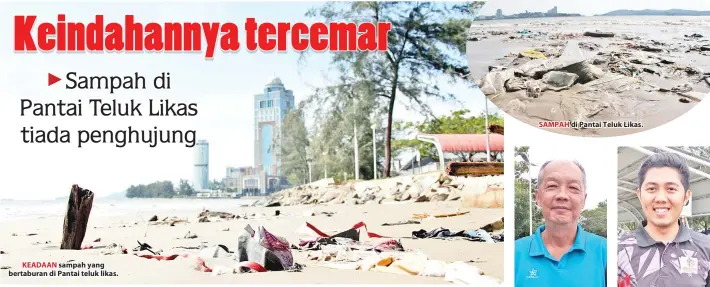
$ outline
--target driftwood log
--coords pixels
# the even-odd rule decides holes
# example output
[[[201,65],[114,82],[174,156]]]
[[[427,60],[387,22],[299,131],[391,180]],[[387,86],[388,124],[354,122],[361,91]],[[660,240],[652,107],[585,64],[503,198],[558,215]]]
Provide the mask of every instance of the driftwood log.
[[[86,232],[87,226],[93,203],[94,193],[89,190],[81,188],[77,185],[73,185],[69,199],[63,227],[63,235],[60,249],[67,249],[80,250]]]

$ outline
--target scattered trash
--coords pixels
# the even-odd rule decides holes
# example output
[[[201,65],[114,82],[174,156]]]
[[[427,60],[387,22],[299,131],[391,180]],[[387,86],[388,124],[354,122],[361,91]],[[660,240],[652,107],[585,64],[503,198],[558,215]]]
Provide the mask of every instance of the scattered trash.
[[[616,35],[612,32],[607,32],[593,31],[595,32],[588,31],[583,34],[584,36],[600,38],[611,38],[615,36]]]
[[[128,253],[126,248],[123,248],[123,246],[113,243],[106,246],[101,250],[101,254],[104,255],[109,255],[126,254]]]
[[[560,88],[565,89],[570,87],[575,84],[579,77],[578,75],[571,73],[562,72],[558,71],[552,71],[545,74],[542,79],[543,83],[554,88]]]
[[[153,225],[164,225],[175,226],[176,223],[187,223],[188,221],[184,219],[181,219],[176,217],[172,217],[170,218],[166,217],[160,221],[149,221],[150,223],[148,224]]]
[[[410,220],[405,220],[401,221],[392,223],[383,223],[382,226],[394,226],[399,225],[416,224],[420,224],[420,221]]]
[[[428,231],[422,229],[417,231],[412,231],[412,238],[419,239],[434,238],[441,239],[458,238],[465,239],[473,241],[486,242],[503,242],[503,235],[490,236],[485,230],[481,229],[471,232],[467,232],[462,230],[454,232],[448,229],[441,227],[432,230]]]
[[[349,229],[331,236],[323,232],[310,223],[306,222],[305,226],[300,229],[303,230],[307,230],[318,236],[318,238],[333,238],[338,237],[349,238],[355,241],[359,241],[359,235],[360,237],[359,229],[365,229],[366,233],[369,238],[389,238],[384,236],[374,233],[368,231],[366,226],[364,222],[359,222]],[[307,232],[302,231],[298,231],[303,234]]]
[[[320,215],[325,215],[328,217],[334,216],[335,212],[315,212],[311,210],[306,210],[308,211],[304,211],[303,216],[306,217],[310,217]]]
[[[158,219],[157,215],[152,216],[148,221],[151,222],[158,221]]]
[[[186,239],[194,239],[198,237],[197,235],[192,233],[189,230],[184,236],[183,238]]]
[[[133,249],[134,252],[147,251],[153,254],[154,255],[158,255],[159,253],[152,250],[152,248],[149,244],[145,243],[141,243],[140,241],[137,241],[139,245]]]
[[[155,259],[159,261],[170,261],[180,257],[184,258],[188,258],[191,256],[188,254],[183,254],[181,255],[175,254],[167,256],[159,255],[143,254],[145,255],[135,255],[142,258],[151,259]],[[212,272],[212,269],[206,266],[205,260],[199,257],[194,257],[196,262],[195,266],[194,266],[196,270],[204,272]]]
[[[201,249],[199,255],[203,258],[223,258],[231,256],[230,254],[232,254],[226,246],[222,245],[217,245],[207,248]]]
[[[199,218],[206,217],[210,218],[215,217],[223,219],[235,219],[235,215],[230,213],[224,212],[204,210],[204,211],[199,214],[198,216]]]
[[[526,57],[536,59],[547,59],[547,57],[543,54],[537,51],[533,50],[524,50],[520,52],[520,56],[522,57]]]
[[[281,271],[290,269],[294,267],[294,263],[289,244],[284,238],[271,234],[263,226],[259,226],[255,231],[250,225],[247,225],[242,235],[238,237],[237,250],[237,254],[240,264],[244,267],[257,271],[264,269],[270,271]],[[244,263],[246,261],[252,263]]]
[[[504,218],[502,218],[499,220],[481,227],[481,229],[486,231],[488,232],[492,232],[505,229],[504,228]]]

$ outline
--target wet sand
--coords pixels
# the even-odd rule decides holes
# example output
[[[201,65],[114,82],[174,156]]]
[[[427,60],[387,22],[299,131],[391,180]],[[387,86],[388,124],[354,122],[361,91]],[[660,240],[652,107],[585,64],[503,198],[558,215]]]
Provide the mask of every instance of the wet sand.
[[[196,246],[203,242],[209,245],[223,244],[232,250],[236,249],[237,238],[248,223],[254,227],[262,225],[274,234],[285,237],[291,243],[296,243],[303,237],[294,232],[308,221],[326,233],[345,230],[360,221],[366,222],[370,232],[378,233],[384,236],[401,237],[401,243],[406,250],[421,250],[431,259],[449,262],[462,261],[480,268],[487,275],[503,281],[503,243],[486,243],[461,240],[411,239],[412,231],[422,229],[429,230],[440,227],[456,230],[474,230],[503,217],[503,209],[462,209],[460,201],[443,202],[392,204],[299,206],[281,207],[235,207],[231,210],[219,210],[236,214],[265,214],[252,219],[236,219],[219,222],[197,223],[197,213],[178,210],[165,214],[157,214],[159,218],[175,216],[188,219],[192,223],[178,223],[173,226],[148,226],[145,239],[145,226],[138,215],[129,215],[117,217],[90,218],[84,244],[103,245],[115,243],[129,249],[129,255],[101,255],[100,250],[58,250],[56,246],[60,244],[63,218],[37,219],[3,222],[0,229],[0,249],[8,254],[0,255],[0,265],[10,267],[12,271],[38,271],[38,269],[23,269],[20,262],[35,261],[65,262],[69,260],[88,263],[104,263],[104,270],[118,273],[117,277],[8,277],[8,270],[0,270],[0,282],[11,284],[31,283],[36,284],[101,284],[161,283],[166,284],[184,283],[191,284],[231,284],[235,283],[258,284],[344,284],[447,284],[443,278],[393,274],[370,271],[356,271],[332,269],[318,266],[319,262],[308,260],[306,251],[294,251],[295,262],[305,265],[302,272],[276,272],[215,275],[194,270],[184,261],[160,261],[140,258],[130,254],[133,247],[137,246],[136,240],[149,243],[155,249],[167,250],[179,246]],[[421,224],[382,226],[385,222],[395,222],[412,219],[413,213],[450,213],[459,210],[471,213],[454,217],[422,220]],[[213,259],[207,258],[207,266],[235,264],[231,259],[221,258]],[[331,218],[324,215],[304,216],[305,211],[324,212],[336,212]],[[196,239],[182,239],[188,231],[198,235]],[[385,240],[373,238],[364,241],[377,243]],[[101,243],[90,243],[97,238],[101,238]],[[281,216],[274,216],[276,210],[280,210]],[[184,253],[191,253],[196,251],[188,250]],[[35,232],[36,236],[26,236]]]
[[[569,41],[579,41],[583,56],[591,61],[600,54],[612,51],[622,51],[630,57],[638,56],[661,57],[672,60],[673,64],[628,65],[641,70],[631,76],[638,81],[633,88],[606,94],[591,95],[577,83],[568,90],[558,91],[545,91],[539,98],[530,98],[524,90],[488,96],[492,102],[507,113],[526,123],[537,127],[541,121],[583,121],[592,122],[609,121],[642,123],[642,128],[587,128],[583,129],[563,128],[545,128],[551,132],[580,136],[614,136],[630,134],[656,127],[675,119],[697,105],[696,98],[700,100],[710,91],[710,78],[703,79],[702,74],[710,72],[710,51],[689,51],[698,45],[710,45],[710,17],[578,17],[574,18],[551,18],[490,21],[476,21],[472,26],[469,38],[478,38],[467,43],[467,54],[472,77],[477,80],[481,79],[488,73],[491,66],[519,67],[525,63],[518,55],[522,50],[540,48],[562,49]],[[665,91],[687,83],[692,86],[692,98]],[[585,31],[615,32],[614,38],[600,38],[581,36]],[[701,76],[680,74],[675,68],[691,66],[701,72]],[[653,52],[640,51],[634,47],[642,44],[662,48],[662,52]],[[689,38],[684,35],[701,34],[704,38]],[[606,76],[619,75],[611,71],[604,70]],[[645,67],[660,73],[643,72]],[[492,35],[500,32],[507,33],[503,35]]]

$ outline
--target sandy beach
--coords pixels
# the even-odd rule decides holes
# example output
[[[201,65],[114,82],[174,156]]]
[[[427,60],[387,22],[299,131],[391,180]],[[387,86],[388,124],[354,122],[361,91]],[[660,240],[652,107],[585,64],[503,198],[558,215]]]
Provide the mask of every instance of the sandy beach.
[[[568,18],[553,18],[477,21],[471,27],[467,51],[471,75],[491,101],[506,112],[524,122],[537,127],[540,121],[575,121],[592,122],[613,121],[641,124],[620,128],[556,128],[547,130],[557,133],[586,136],[613,136],[629,134],[653,128],[673,120],[697,105],[710,90],[710,17],[572,17]],[[582,72],[567,68],[580,62],[579,58],[589,63]],[[585,32],[601,32],[606,34],[589,36]],[[543,76],[551,71],[556,75]]]
[[[247,215],[247,219],[234,219],[215,222],[198,222],[199,207],[159,212],[158,218],[176,217],[188,220],[188,223],[177,223],[173,226],[165,225],[146,225],[138,214],[90,218],[84,243],[96,246],[114,243],[127,248],[129,254],[111,255],[100,254],[103,249],[69,250],[58,250],[62,232],[63,217],[15,220],[3,222],[0,232],[0,250],[7,254],[0,255],[0,265],[11,268],[0,271],[2,283],[17,284],[25,283],[42,284],[96,284],[100,283],[121,284],[137,283],[170,284],[178,283],[223,284],[229,283],[270,284],[343,283],[364,284],[446,284],[445,278],[395,274],[372,271],[340,270],[320,266],[322,262],[307,259],[309,251],[293,251],[295,262],[306,266],[299,272],[276,272],[229,274],[204,273],[193,269],[187,260],[161,261],[137,257],[131,254],[138,241],[150,244],[155,249],[162,249],[165,256],[175,251],[171,248],[222,244],[232,250],[236,249],[237,239],[247,224],[255,227],[261,224],[271,232],[286,239],[293,244],[304,238],[295,231],[307,222],[330,234],[348,229],[359,221],[366,223],[370,232],[400,239],[405,250],[420,250],[431,260],[441,260],[449,263],[459,261],[478,267],[487,275],[503,281],[503,243],[474,242],[462,239],[412,239],[412,232],[420,229],[429,230],[440,227],[456,230],[475,230],[503,217],[503,209],[483,209],[461,208],[461,201],[422,202],[399,202],[388,204],[349,205],[343,204],[276,207],[241,207],[236,205],[219,211],[228,212],[238,215]],[[44,270],[22,268],[22,262],[70,262],[103,263],[103,271],[115,272],[117,276],[39,277],[11,277],[8,272]],[[439,214],[470,210],[470,213],[454,217],[425,219],[418,224],[387,226],[381,224],[410,220],[415,213]],[[204,258],[208,267],[224,266],[233,267],[236,263],[230,258]],[[365,242],[378,243],[386,239],[360,237]],[[183,239],[187,232],[197,235],[195,239]],[[185,250],[180,253],[196,254],[198,250]],[[331,217],[322,212],[333,212]],[[91,242],[99,237],[101,242]],[[281,214],[275,217],[276,209]]]

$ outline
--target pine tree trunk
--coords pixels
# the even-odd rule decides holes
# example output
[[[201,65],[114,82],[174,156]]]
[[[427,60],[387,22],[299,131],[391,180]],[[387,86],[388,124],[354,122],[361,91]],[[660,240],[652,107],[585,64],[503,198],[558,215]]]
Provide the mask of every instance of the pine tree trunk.
[[[391,154],[392,123],[393,121],[393,112],[395,101],[394,92],[391,96],[388,111],[387,125],[386,129],[385,142],[385,153],[383,174],[383,178],[387,178],[390,177],[391,170],[391,161],[392,163]]]
[[[396,63],[394,69],[393,84],[390,93],[389,99],[388,114],[386,131],[385,140],[385,153],[383,173],[383,178],[387,178],[390,177],[391,171],[391,161],[392,163],[391,152],[392,128],[393,118],[393,114],[395,103],[397,86],[398,82],[398,63]]]
[[[63,227],[63,235],[60,249],[70,249],[77,250],[81,249],[81,245],[85,235],[94,197],[94,193],[89,190],[80,188],[78,185],[73,185],[69,199]]]

